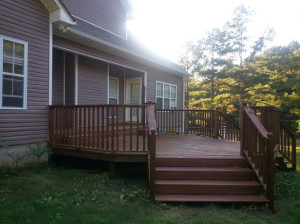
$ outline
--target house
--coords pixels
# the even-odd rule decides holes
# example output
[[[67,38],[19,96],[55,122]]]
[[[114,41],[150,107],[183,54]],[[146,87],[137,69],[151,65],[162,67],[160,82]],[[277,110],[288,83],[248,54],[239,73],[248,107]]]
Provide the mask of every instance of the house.
[[[54,153],[59,154],[110,161],[112,171],[115,162],[148,162],[149,168],[150,195],[152,200],[166,201],[237,202],[267,202],[274,209],[274,147],[279,148],[279,152],[296,168],[295,137],[279,120],[279,111],[272,108],[255,108],[255,113],[245,105],[241,110],[240,127],[233,123],[227,116],[216,110],[184,110],[184,77],[189,75],[182,68],[155,55],[137,43],[126,30],[126,21],[131,15],[130,3],[126,0],[0,0],[0,140],[6,140],[15,152],[25,151],[25,145],[41,141],[48,142],[53,147]],[[241,142],[233,146],[236,154],[228,156],[223,154],[226,142],[223,139]],[[197,135],[217,138],[216,141],[209,142],[205,156],[198,155],[204,140]],[[156,131],[180,134],[194,134],[193,138],[177,135],[156,137]],[[175,148],[175,157],[174,152],[167,155],[156,153],[156,148],[165,149]],[[3,149],[0,153],[0,165],[3,165]],[[267,192],[266,197],[261,195],[261,188]],[[156,102],[156,111],[152,103],[144,104],[150,101]],[[210,155],[212,147],[216,155]],[[256,174],[258,181],[253,178]],[[192,151],[197,154],[188,153]]]
[[[4,0],[0,2],[0,82],[0,139],[5,139],[10,146],[22,147],[27,144],[43,141],[48,141],[48,105],[88,105],[111,104],[133,104],[142,105],[148,101],[158,102],[159,106],[166,109],[176,108],[183,109],[184,88],[183,77],[189,75],[182,68],[152,53],[132,38],[126,29],[126,22],[132,15],[130,4],[127,0],[97,0],[93,1],[53,0],[18,0],[14,1]],[[156,95],[157,91],[162,95]]]

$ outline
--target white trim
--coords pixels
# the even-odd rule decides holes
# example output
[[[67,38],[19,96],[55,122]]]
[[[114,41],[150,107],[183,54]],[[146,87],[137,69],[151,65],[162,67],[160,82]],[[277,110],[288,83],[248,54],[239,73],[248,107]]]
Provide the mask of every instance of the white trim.
[[[27,108],[27,95],[28,75],[28,42],[14,38],[2,35],[0,35],[0,83],[0,109],[13,109],[26,110]],[[3,107],[2,105],[3,81],[3,41],[4,39],[16,43],[23,44],[24,46],[24,66],[23,71],[24,71],[23,75],[13,74],[7,74],[16,77],[22,77],[23,79],[23,107]]]
[[[54,23],[55,22],[60,21],[64,22],[68,24],[75,25],[76,23],[68,11],[61,2],[60,0],[41,0],[41,1],[47,9],[49,11],[50,19],[50,23]]]
[[[123,104],[125,104],[126,100],[126,81],[125,83],[126,75],[126,71],[124,67],[123,70]]]
[[[144,89],[145,94],[144,92],[145,95],[144,98],[144,102],[147,103],[147,80],[148,76],[147,72],[144,72],[144,85],[145,91]]]
[[[49,88],[49,105],[52,105],[52,99],[53,89],[52,91],[53,85],[53,70],[52,72],[53,66],[53,34],[52,25],[53,24],[49,23]]]
[[[109,104],[109,83],[110,73],[109,75],[110,71],[110,66],[108,63],[107,68],[107,104]]]
[[[87,54],[77,51],[68,49],[68,48],[61,47],[56,45],[53,45],[54,48],[70,52],[71,53],[77,54],[80,55],[94,59],[98,60],[111,64],[120,66],[126,68],[135,70],[141,72],[145,73],[146,71],[133,67],[132,67],[122,64],[107,60],[108,59],[104,59],[100,57],[97,57]]]
[[[74,94],[75,102],[74,101],[75,105],[78,105],[78,56],[79,55],[75,54],[75,85],[74,92],[75,90]]]
[[[182,109],[186,109],[185,106],[185,78],[187,77],[183,77],[182,82],[182,84],[183,98],[182,102],[183,100],[182,104],[183,102]]]
[[[159,83],[163,84],[163,97],[160,96],[158,97],[163,99],[162,102],[162,106],[163,108],[161,109],[165,109],[164,106],[164,100],[165,98],[170,100],[175,98],[171,98],[171,87],[170,90],[170,97],[168,98],[164,96],[164,87],[165,85],[169,85],[170,87],[173,86],[176,88],[176,92],[175,105],[176,109],[177,107],[177,100],[178,102],[177,97],[178,99],[177,90],[177,85],[173,84],[160,81],[156,81],[155,96],[156,96],[155,99],[156,104],[157,102],[157,97],[158,99],[157,92],[157,84]],[[168,109],[170,109],[169,107]]]
[[[139,77],[135,78],[128,78],[125,80],[126,86],[126,92],[125,96],[126,95],[124,104],[129,104],[126,102],[129,96],[129,88],[127,88],[128,86],[127,84],[130,82],[137,80],[139,81],[140,90],[139,99],[139,104],[137,105],[141,105],[142,101],[142,77]]]
[[[109,76],[108,85],[108,105],[109,103],[109,99],[113,97],[109,97],[111,96],[109,95],[110,91],[109,87],[110,79],[114,79],[117,80],[117,104],[119,104],[119,93],[120,95],[119,86],[119,78],[111,76]]]
[[[110,33],[123,39],[127,40],[127,28],[126,31],[125,37],[117,34],[104,28],[97,25],[93,23],[81,18],[81,17],[74,15],[73,16],[73,17],[81,20],[95,27],[103,30]]]

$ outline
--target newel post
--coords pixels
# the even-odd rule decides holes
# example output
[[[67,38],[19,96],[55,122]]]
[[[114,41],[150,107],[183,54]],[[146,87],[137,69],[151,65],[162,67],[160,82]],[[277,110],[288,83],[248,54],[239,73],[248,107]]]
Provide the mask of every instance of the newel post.
[[[219,118],[219,112],[220,111],[216,110],[214,112],[214,136],[212,137],[217,138],[218,138],[219,134],[220,125]]]
[[[274,203],[274,193],[275,175],[275,168],[274,151],[273,144],[274,140],[274,136],[272,133],[268,133],[268,137],[267,156],[267,169],[268,173],[267,186],[266,195],[267,193],[267,197],[269,200],[269,204],[268,202],[269,209],[273,212],[275,212]]]
[[[244,109],[247,105],[247,103],[243,102],[241,107],[240,110],[240,118],[239,122],[240,128],[240,155],[244,156],[245,142],[245,114]]]
[[[148,163],[149,183],[149,188],[150,194],[149,196],[151,201],[155,201],[155,167],[156,147],[156,136],[157,130],[156,126],[155,113],[155,103],[149,102],[146,105],[147,110],[147,114],[148,128],[149,129],[148,136]]]

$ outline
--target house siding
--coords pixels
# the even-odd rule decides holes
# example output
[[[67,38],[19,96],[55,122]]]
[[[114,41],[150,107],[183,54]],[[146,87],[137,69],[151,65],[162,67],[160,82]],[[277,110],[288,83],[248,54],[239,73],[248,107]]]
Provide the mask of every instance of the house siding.
[[[172,84],[177,85],[177,108],[182,110],[183,106],[183,76],[177,76],[171,73],[159,68],[155,65],[150,65],[150,63],[145,62],[145,64],[139,63],[114,55],[108,53],[76,42],[69,40],[63,38],[55,35],[54,40],[54,45],[58,47],[82,54],[97,58],[114,63],[128,67],[138,70],[142,73],[143,72],[147,72],[147,101],[156,101],[156,81],[160,81]]]
[[[63,2],[69,11],[73,16],[78,17],[91,23],[103,29],[118,35],[122,37],[126,38],[126,12],[120,0],[85,0],[83,5],[83,1],[79,0],[63,0]]]
[[[17,109],[13,110],[0,109],[0,139],[7,140],[9,145],[17,145],[33,143],[39,141],[47,141],[48,137],[48,113],[49,91],[49,13],[42,3],[38,0],[0,0],[0,34],[28,42],[28,63],[27,110],[21,110]]]
[[[91,104],[107,104],[107,87],[108,83],[107,74],[107,64],[96,60],[81,56],[79,56],[78,59],[78,104],[84,105]]]
[[[71,53],[65,52],[65,105],[74,105],[75,103],[75,55]]]
[[[64,53],[65,52],[54,49],[53,52],[53,61],[52,80],[53,78],[52,85],[52,105],[63,105],[64,103]]]

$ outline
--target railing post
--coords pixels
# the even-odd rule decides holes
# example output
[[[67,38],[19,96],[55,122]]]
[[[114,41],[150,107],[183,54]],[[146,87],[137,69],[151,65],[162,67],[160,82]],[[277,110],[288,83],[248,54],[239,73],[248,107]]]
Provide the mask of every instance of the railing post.
[[[155,116],[154,103],[148,101],[147,106],[147,110],[148,126],[149,130],[148,135],[148,162],[149,182],[149,188],[150,194],[149,196],[151,201],[155,201],[155,168],[156,148],[156,132],[157,132]]]
[[[215,110],[213,114],[214,114],[214,136],[212,137],[217,138],[218,138],[219,134],[219,130],[220,126],[219,121],[219,111],[217,110]]]
[[[274,137],[272,133],[268,133],[268,138],[267,157],[267,167],[268,173],[267,186],[267,190],[266,192],[268,200],[269,198],[269,203],[268,205],[270,210],[273,212],[275,211],[274,204],[274,188],[275,170],[274,149],[272,145],[273,140],[274,142]]]
[[[244,107],[248,106],[247,105],[247,103],[243,103],[240,109],[240,119],[239,123],[240,127],[240,155],[244,156],[245,142],[244,131],[245,123],[244,112],[245,114],[244,110]]]

